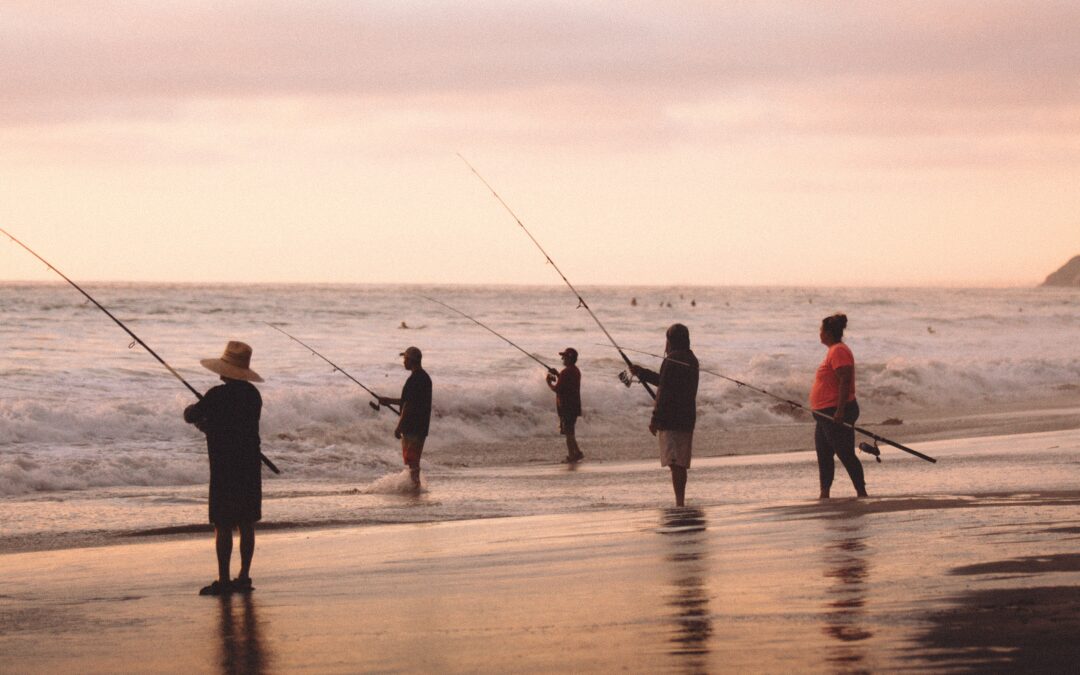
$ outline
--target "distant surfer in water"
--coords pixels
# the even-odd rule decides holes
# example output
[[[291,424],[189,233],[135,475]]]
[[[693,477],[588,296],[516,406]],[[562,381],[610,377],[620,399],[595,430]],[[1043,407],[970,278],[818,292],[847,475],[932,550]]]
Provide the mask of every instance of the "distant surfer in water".
[[[661,466],[669,467],[677,506],[684,506],[687,475],[691,462],[693,432],[696,421],[696,396],[699,378],[698,362],[690,347],[689,331],[685,325],[677,323],[670,326],[666,333],[665,358],[658,373],[635,364],[631,366],[632,373],[644,382],[657,386],[656,399],[649,427],[650,432],[658,437]]]
[[[432,402],[432,381],[422,366],[422,351],[414,346],[409,346],[402,354],[404,367],[411,372],[403,387],[400,398],[378,397],[381,405],[400,405],[401,412],[399,422],[394,432],[395,438],[401,439],[404,464],[409,467],[414,489],[420,490],[420,462],[423,449],[429,430]]]
[[[255,545],[254,523],[261,519],[261,469],[259,423],[262,403],[261,396],[252,382],[263,382],[262,378],[250,368],[252,348],[243,342],[229,341],[221,358],[201,360],[202,365],[220,376],[224,384],[213,387],[198,402],[184,409],[183,419],[205,433],[210,464],[209,519],[215,526],[218,579],[200,590],[200,595],[219,595],[253,590],[250,571]],[[230,582],[230,562],[233,544],[232,529],[239,529],[241,565],[238,577]]]
[[[854,358],[851,350],[842,340],[848,320],[845,314],[835,314],[822,320],[819,335],[820,342],[829,349],[817,370],[810,396],[810,408],[816,412],[815,446],[818,462],[821,500],[829,498],[835,470],[833,455],[839,457],[860,497],[867,496],[863,468],[855,453],[855,430],[842,424],[854,425],[860,413],[856,397]]]
[[[575,348],[569,347],[559,353],[565,368],[556,375],[548,373],[546,380],[549,387],[556,395],[556,406],[560,424],[560,433],[565,436],[568,454],[564,461],[573,464],[585,458],[580,450],[575,435],[576,420],[581,414],[581,405],[580,392],[581,374],[576,365],[578,354]]]

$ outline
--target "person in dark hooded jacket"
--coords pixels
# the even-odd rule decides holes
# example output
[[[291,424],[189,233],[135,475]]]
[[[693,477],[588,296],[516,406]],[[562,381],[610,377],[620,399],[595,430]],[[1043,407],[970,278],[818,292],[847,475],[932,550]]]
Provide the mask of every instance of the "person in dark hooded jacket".
[[[689,330],[684,324],[676,323],[669,327],[666,333],[665,359],[658,373],[636,364],[631,366],[632,373],[643,381],[657,387],[655,404],[649,426],[650,432],[658,438],[661,466],[670,468],[677,507],[684,505],[687,474],[691,461],[693,432],[696,422],[696,396],[699,378],[698,360],[690,348]]]

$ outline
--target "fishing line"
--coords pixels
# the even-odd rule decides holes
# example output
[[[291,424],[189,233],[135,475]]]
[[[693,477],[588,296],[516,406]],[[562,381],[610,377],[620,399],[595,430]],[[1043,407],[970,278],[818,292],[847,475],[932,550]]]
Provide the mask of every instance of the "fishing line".
[[[580,294],[549,255],[526,227],[517,215],[481,174],[459,152],[458,155],[471,171],[488,189],[513,218],[544,256],[546,260],[556,271],[565,283],[578,299],[578,307],[585,309],[622,357],[628,368],[633,364]],[[647,382],[639,381],[653,400],[657,397]]]

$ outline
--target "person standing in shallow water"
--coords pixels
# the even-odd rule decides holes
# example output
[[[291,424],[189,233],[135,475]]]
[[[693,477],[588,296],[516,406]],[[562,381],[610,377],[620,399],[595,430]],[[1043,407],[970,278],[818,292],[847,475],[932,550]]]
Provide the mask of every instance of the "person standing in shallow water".
[[[657,387],[655,404],[649,426],[650,433],[658,437],[661,466],[669,467],[677,506],[684,506],[687,474],[691,461],[693,431],[696,423],[696,396],[699,378],[698,362],[690,347],[689,330],[684,324],[676,323],[669,327],[666,333],[665,359],[658,373],[635,364],[631,365],[631,372],[641,380]]]
[[[810,396],[810,407],[816,413],[815,443],[819,472],[821,500],[829,498],[835,470],[833,455],[839,457],[851,480],[859,497],[867,496],[863,468],[855,453],[855,430],[850,425],[854,425],[860,413],[856,397],[854,357],[852,351],[842,340],[848,320],[845,314],[835,314],[823,319],[819,334],[820,342],[828,348],[825,358],[817,370]]]
[[[219,375],[224,384],[212,388],[196,403],[187,407],[183,414],[184,419],[206,434],[210,471],[209,500],[209,520],[215,526],[218,579],[199,591],[201,595],[220,595],[253,590],[250,571],[255,545],[254,523],[261,519],[261,466],[259,424],[262,404],[261,395],[251,382],[263,382],[262,378],[250,368],[251,347],[242,342],[229,341],[220,359],[203,359],[200,364]],[[233,542],[232,529],[239,529],[241,565],[238,577],[230,582],[230,565]]]
[[[422,351],[414,346],[409,346],[402,354],[404,367],[412,373],[403,387],[400,398],[378,397],[381,405],[400,405],[401,415],[394,433],[395,437],[401,440],[404,464],[409,467],[414,489],[420,490],[420,464],[422,452],[429,430],[432,402],[432,381],[422,366]]]
[[[560,424],[560,433],[565,436],[568,454],[564,461],[568,463],[576,463],[584,458],[576,440],[575,428],[577,418],[581,416],[581,406],[580,391],[581,375],[576,363],[578,356],[576,349],[570,347],[559,353],[565,369],[556,374],[553,369],[545,379],[549,387],[556,395],[556,406]]]

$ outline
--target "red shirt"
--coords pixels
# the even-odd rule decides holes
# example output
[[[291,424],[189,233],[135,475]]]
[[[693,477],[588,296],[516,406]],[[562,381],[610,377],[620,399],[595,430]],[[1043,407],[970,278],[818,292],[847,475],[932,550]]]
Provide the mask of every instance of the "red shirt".
[[[853,401],[856,397],[853,353],[847,345],[840,341],[830,346],[823,361],[817,370],[810,396],[810,407],[814,410],[836,407],[839,403],[839,378],[836,373],[837,369],[846,366],[852,366],[852,373],[847,402]]]

